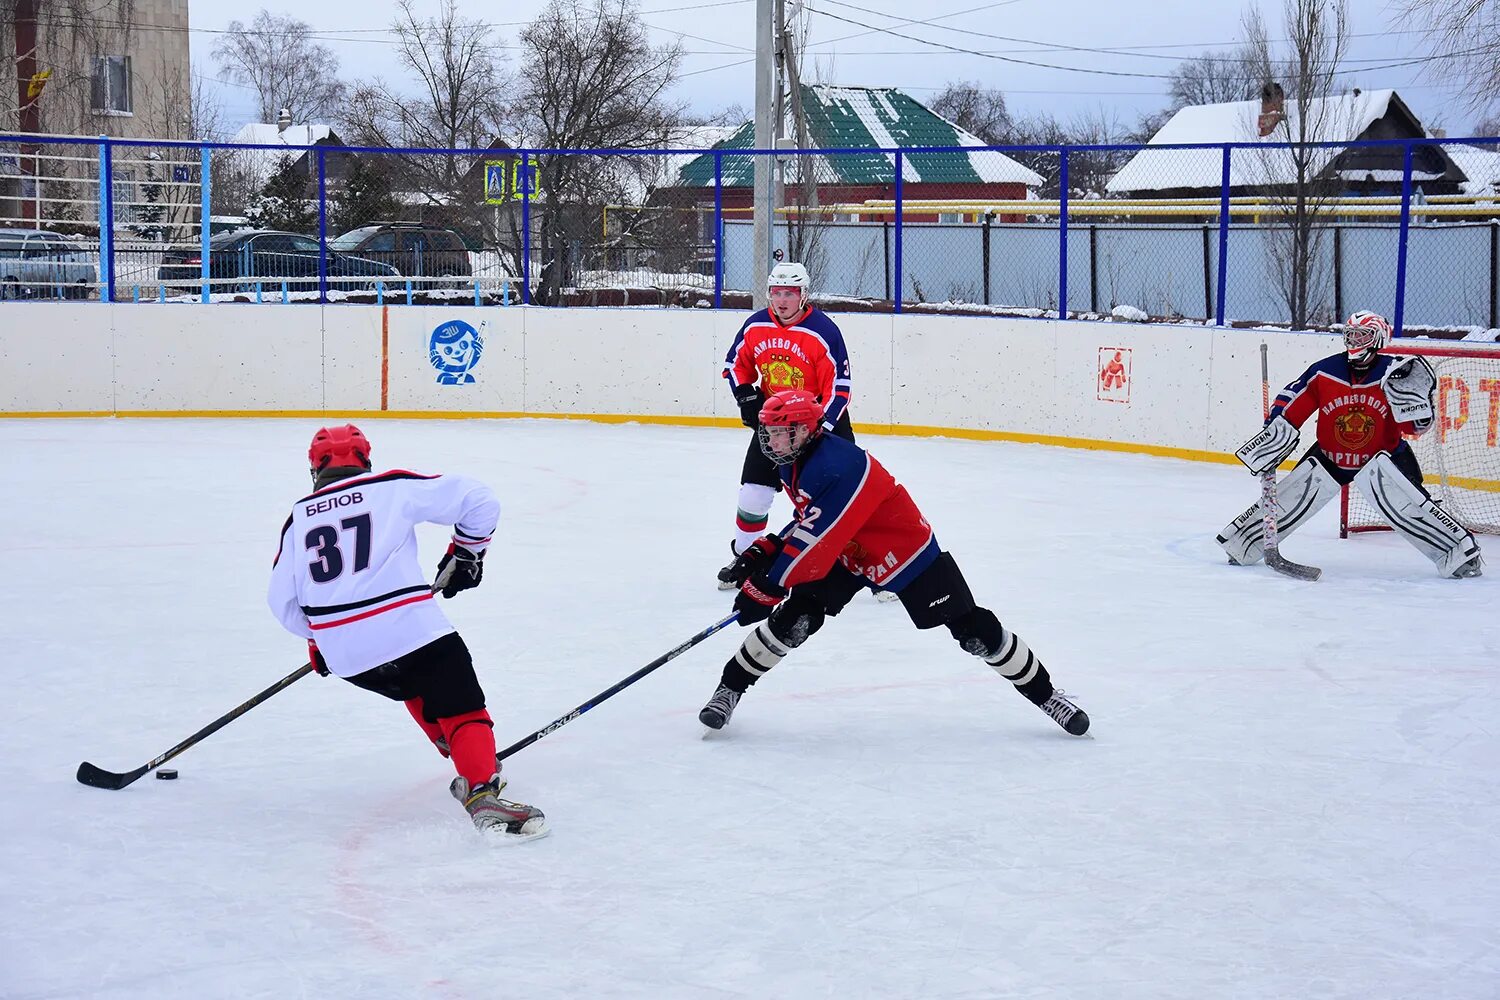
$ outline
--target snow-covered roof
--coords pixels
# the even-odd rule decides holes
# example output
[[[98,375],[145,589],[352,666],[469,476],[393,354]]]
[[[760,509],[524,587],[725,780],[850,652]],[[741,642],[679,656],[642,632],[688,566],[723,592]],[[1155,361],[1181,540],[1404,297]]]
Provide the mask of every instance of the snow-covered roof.
[[[1151,139],[1147,146],[1242,143],[1273,145],[1302,140],[1325,142],[1353,141],[1387,113],[1393,100],[1398,100],[1394,90],[1384,89],[1319,98],[1306,102],[1307,127],[1303,131],[1299,102],[1289,98],[1285,101],[1285,120],[1266,137],[1259,136],[1258,119],[1262,107],[1259,100],[1182,107]],[[1147,149],[1137,152],[1105,187],[1109,193],[1147,192],[1170,189],[1220,188],[1223,174],[1223,155],[1220,149]],[[1234,149],[1230,166],[1230,187],[1292,183],[1296,175],[1289,150],[1269,148],[1264,150]],[[1320,171],[1342,151],[1335,146],[1310,150],[1312,172]]]
[[[281,131],[277,124],[250,123],[241,127],[232,139],[232,143],[274,147],[305,147],[330,138],[337,138],[330,127],[325,125],[292,125]],[[238,150],[239,158],[253,174],[258,183],[264,183],[274,171],[281,155],[288,155],[294,160],[303,155],[304,149],[268,149]]]
[[[1445,145],[1444,150],[1468,179],[1461,185],[1462,193],[1472,195],[1500,195],[1500,153],[1474,145],[1457,143]]]
[[[890,149],[937,146],[984,147],[984,142],[898,89],[803,85],[801,99],[812,148]],[[988,150],[965,154],[916,152],[902,156],[904,182],[968,184],[983,183],[1015,183],[1039,188],[1044,178],[1017,161],[997,151]],[[820,182],[851,185],[892,183],[894,176],[894,153],[873,153],[815,156],[813,168]],[[714,182],[714,157],[701,155],[683,166],[679,175],[683,186],[712,186]],[[753,157],[722,157],[723,183],[728,186],[753,186]],[[724,151],[755,148],[753,121],[713,147]],[[796,135],[788,106],[784,135]]]

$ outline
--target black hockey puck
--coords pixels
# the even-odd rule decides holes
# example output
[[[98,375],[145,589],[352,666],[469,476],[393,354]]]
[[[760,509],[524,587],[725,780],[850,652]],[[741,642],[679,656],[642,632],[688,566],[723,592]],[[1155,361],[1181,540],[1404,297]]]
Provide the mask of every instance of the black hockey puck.
[[[167,768],[158,770],[154,773],[157,780],[176,780],[178,777],[178,772],[174,769]]]

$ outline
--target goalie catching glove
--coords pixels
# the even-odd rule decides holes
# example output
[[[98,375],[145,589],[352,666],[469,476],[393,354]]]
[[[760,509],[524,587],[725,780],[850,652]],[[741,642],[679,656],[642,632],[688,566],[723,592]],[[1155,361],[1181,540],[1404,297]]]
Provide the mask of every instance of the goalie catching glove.
[[[1425,430],[1432,423],[1434,416],[1433,394],[1436,384],[1435,372],[1426,359],[1419,356],[1412,356],[1404,359],[1391,367],[1382,380],[1381,384],[1396,420],[1415,424],[1419,432]]]
[[[1297,447],[1298,433],[1283,416],[1277,415],[1270,420],[1261,431],[1235,452],[1236,456],[1253,474],[1258,476],[1275,469]]]
[[[434,590],[439,590],[444,598],[452,598],[459,592],[477,587],[482,582],[484,551],[475,552],[453,541],[440,561]]]

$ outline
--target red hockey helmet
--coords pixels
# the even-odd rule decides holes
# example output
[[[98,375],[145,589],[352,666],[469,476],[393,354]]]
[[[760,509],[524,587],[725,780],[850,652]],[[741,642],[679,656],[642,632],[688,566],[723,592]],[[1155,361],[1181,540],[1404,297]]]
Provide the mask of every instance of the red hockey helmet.
[[[310,468],[315,477],[322,469],[337,467],[359,467],[368,470],[371,466],[370,458],[371,448],[369,441],[357,427],[351,424],[336,427],[327,427],[319,429],[312,440],[308,453]]]
[[[1381,315],[1368,311],[1358,311],[1349,317],[1348,321],[1342,328],[1347,357],[1350,362],[1362,368],[1369,365],[1381,349],[1389,346],[1392,338],[1391,324]]]
[[[812,394],[800,389],[787,389],[775,393],[767,399],[760,412],[758,435],[762,451],[774,464],[783,465],[792,463],[820,433],[824,408]]]

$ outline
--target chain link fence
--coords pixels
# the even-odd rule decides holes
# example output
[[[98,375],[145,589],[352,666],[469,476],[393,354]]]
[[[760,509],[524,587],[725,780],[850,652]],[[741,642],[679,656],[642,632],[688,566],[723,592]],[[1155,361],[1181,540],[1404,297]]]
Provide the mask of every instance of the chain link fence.
[[[1383,312],[1408,331],[1493,340],[1500,328],[1500,140],[1420,140],[1311,145],[952,147],[754,151],[739,149],[635,151],[490,149],[451,151],[175,143],[0,135],[0,297],[9,299],[530,304],[743,308],[757,301],[774,258],[805,262],[819,303],[832,310],[944,312],[1324,329],[1358,308]],[[777,207],[768,215],[773,259],[761,261],[754,247],[756,161],[769,170]]]

